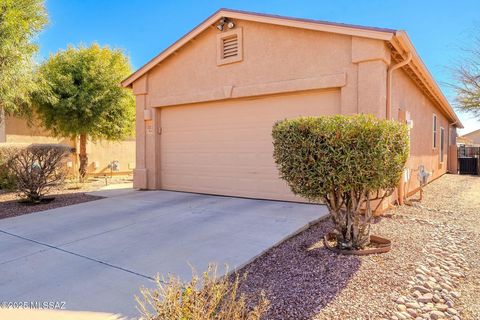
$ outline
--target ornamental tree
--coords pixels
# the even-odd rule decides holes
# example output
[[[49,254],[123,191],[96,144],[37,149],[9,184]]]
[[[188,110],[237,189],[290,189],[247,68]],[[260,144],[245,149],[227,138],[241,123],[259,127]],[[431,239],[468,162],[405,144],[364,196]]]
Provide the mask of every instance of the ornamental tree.
[[[33,70],[34,64],[33,57],[38,50],[38,46],[32,41],[44,27],[48,20],[43,0],[0,0],[0,110],[8,114],[14,114],[24,112],[30,101],[30,93],[35,87],[34,74]]]
[[[39,68],[39,89],[33,94],[34,108],[44,126],[56,136],[67,137],[79,137],[80,143],[79,157],[80,161],[79,172],[81,180],[85,178],[88,161],[86,150],[87,138],[94,140],[99,139],[120,140],[133,134],[133,129],[135,113],[134,99],[131,93],[120,86],[120,81],[131,73],[131,67],[127,57],[118,49],[112,49],[94,44],[90,46],[70,47],[50,56]]]
[[[393,192],[399,181],[409,154],[409,142],[407,126],[398,122],[383,120],[368,115],[338,116],[304,117],[296,119],[279,121],[273,127],[274,158],[282,178],[287,182],[293,193],[312,201],[320,201],[328,206],[335,226],[335,232],[338,249],[361,249],[368,245],[370,240],[370,223],[372,215],[372,201],[385,199]]]

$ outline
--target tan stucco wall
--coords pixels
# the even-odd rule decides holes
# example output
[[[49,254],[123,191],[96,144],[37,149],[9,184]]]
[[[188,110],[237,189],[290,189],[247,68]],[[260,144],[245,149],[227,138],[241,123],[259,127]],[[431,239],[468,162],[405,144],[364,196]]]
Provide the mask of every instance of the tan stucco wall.
[[[93,142],[94,141],[89,141],[87,145],[87,152],[89,159],[88,173],[109,174],[112,173],[108,165],[113,161],[119,161],[119,169],[118,173],[131,173],[135,167],[135,138],[130,138],[119,142],[101,140]],[[98,168],[95,168],[95,163],[98,163]]]
[[[114,159],[120,161],[120,173],[129,173],[133,171],[135,164],[135,139],[131,138],[118,142],[101,141],[93,142],[89,141],[87,147],[87,152],[89,159],[88,174],[97,174],[110,173],[108,166]],[[11,143],[60,143],[68,145],[79,150],[78,146],[78,142],[67,138],[57,138],[49,136],[48,132],[37,125],[28,125],[26,120],[16,117],[7,117],[5,123],[6,142]],[[76,168],[78,164],[78,157],[74,154],[72,157],[73,168]],[[95,168],[94,162],[98,162],[98,168]]]
[[[417,178],[417,170],[420,165],[424,165],[426,170],[432,173],[431,179],[435,179],[447,172],[448,166],[449,142],[452,143],[451,135],[455,136],[452,128],[448,131],[449,125],[446,117],[435,105],[402,70],[396,70],[393,75],[392,108],[392,115],[394,119],[398,119],[400,109],[410,113],[410,117],[413,122],[413,127],[410,132],[410,158],[407,164],[408,169],[413,170],[408,189],[411,191],[419,187],[419,182]],[[442,126],[445,130],[444,162],[440,163],[440,129]],[[433,149],[433,114],[437,114],[437,147]]]
[[[137,166],[134,183],[137,187],[153,189],[162,187],[159,177],[160,149],[160,122],[156,113],[151,109],[171,106],[237,99],[246,99],[250,96],[274,96],[285,91],[324,90],[335,89],[340,91],[340,100],[339,113],[347,114],[358,113],[371,113],[379,117],[385,117],[386,87],[385,83],[390,54],[383,41],[246,21],[236,21],[237,28],[242,28],[243,38],[243,62],[217,66],[217,35],[219,31],[213,27],[208,29],[132,84],[133,90],[137,97]],[[294,103],[301,113],[306,97],[299,96]],[[152,120],[144,121],[145,110]],[[319,111],[318,115],[325,114]]]
[[[382,118],[386,118],[388,68],[391,64],[391,51],[384,41],[249,21],[235,21],[237,28],[241,28],[243,43],[243,61],[219,66],[217,62],[217,35],[221,33],[214,26],[201,33],[134,82],[133,87],[137,105],[137,168],[134,175],[135,187],[151,189],[162,188],[162,166],[170,151],[164,148],[162,134],[166,121],[162,116],[162,109],[184,111],[183,117],[194,117],[196,108],[209,109],[211,119],[215,119],[217,104],[246,106],[251,99],[256,100],[250,104],[255,105],[260,98],[265,100],[250,112],[264,113],[273,101],[285,94],[297,95],[290,101],[297,109],[296,114],[322,115],[331,114],[331,110],[341,114],[367,113]],[[448,163],[448,154],[454,154],[454,150],[448,146],[455,143],[455,128],[449,126],[446,116],[439,107],[399,68],[392,75],[392,118],[399,120],[399,111],[408,111],[414,123],[411,133],[411,156],[407,166],[413,170],[407,191],[412,191],[418,187],[417,170],[422,163],[432,174],[431,179],[437,178],[448,170],[456,173],[456,161]],[[312,94],[318,90],[334,90],[339,93],[338,105],[328,107],[322,111],[322,105],[314,113],[305,111],[312,106]],[[432,123],[433,113],[437,114],[437,149],[432,148]],[[440,163],[440,127],[445,128],[444,162]],[[176,177],[170,176],[167,187]],[[218,117],[218,121],[225,122],[225,118]]]
[[[148,97],[149,102],[153,104],[154,98],[165,96],[181,96],[187,94],[196,94],[213,90],[226,85],[241,86],[293,79],[313,78],[319,76],[344,72],[343,68],[351,63],[351,37],[300,29],[290,28],[244,21],[237,21],[238,28],[243,28],[243,61],[222,66],[217,66],[216,35],[220,33],[216,28],[210,28],[196,38],[194,42],[189,43],[152,70],[148,74],[150,91]]]

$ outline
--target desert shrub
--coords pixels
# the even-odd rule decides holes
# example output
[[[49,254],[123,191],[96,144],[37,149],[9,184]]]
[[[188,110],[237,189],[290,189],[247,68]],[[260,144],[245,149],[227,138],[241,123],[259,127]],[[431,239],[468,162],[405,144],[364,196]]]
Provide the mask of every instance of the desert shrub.
[[[359,249],[369,244],[370,236],[370,224],[372,213],[371,202],[378,199],[382,200],[393,192],[401,177],[402,172],[409,155],[409,142],[407,126],[398,122],[383,120],[368,115],[338,116],[310,117],[279,121],[275,124],[272,132],[274,148],[274,158],[280,173],[281,178],[285,180],[294,193],[312,201],[322,201],[328,206],[334,224],[338,247],[342,249]]]
[[[14,175],[10,172],[5,164],[0,161],[0,190],[10,191],[14,190],[16,184],[16,180]]]
[[[2,143],[0,146],[0,189],[7,191],[14,191],[16,184],[16,180],[15,176],[8,167],[7,164],[9,158],[21,149],[26,147],[26,145],[6,143]]]
[[[20,194],[25,197],[27,201],[34,203],[39,203],[52,188],[61,186],[64,182],[67,172],[65,163],[70,152],[70,148],[66,145],[54,144],[33,144],[23,148],[12,148],[6,150],[6,167],[10,174],[15,175],[15,190]]]
[[[233,280],[228,277],[217,277],[217,266],[210,265],[200,278],[194,273],[190,282],[182,282],[178,277],[170,275],[166,282],[157,276],[155,289],[141,288],[142,299],[136,297],[143,320],[151,320],[176,319],[201,320],[258,320],[267,311],[269,303],[262,291],[257,298],[257,305],[248,305],[245,295],[238,293],[240,276],[235,273]]]

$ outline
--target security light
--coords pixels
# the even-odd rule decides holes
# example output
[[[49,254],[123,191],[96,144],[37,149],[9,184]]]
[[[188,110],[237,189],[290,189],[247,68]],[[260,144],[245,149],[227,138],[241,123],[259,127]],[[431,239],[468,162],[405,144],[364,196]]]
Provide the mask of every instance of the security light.
[[[216,26],[217,29],[221,31],[224,31],[224,26],[227,25],[228,29],[233,29],[235,27],[235,23],[229,20],[228,18],[224,17],[222,18],[221,18],[219,22]]]

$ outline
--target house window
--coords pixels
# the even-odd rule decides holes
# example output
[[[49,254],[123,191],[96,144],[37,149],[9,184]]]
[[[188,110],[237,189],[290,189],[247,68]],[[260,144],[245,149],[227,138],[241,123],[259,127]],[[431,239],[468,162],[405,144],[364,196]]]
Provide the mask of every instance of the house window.
[[[243,45],[242,28],[237,28],[227,32],[223,32],[217,35],[217,64],[222,65],[242,61],[243,57]]]
[[[437,145],[437,117],[435,113],[433,116],[433,148],[436,149]]]
[[[445,135],[445,131],[443,127],[441,127],[440,136],[440,162],[443,162],[444,160],[444,153]]]

